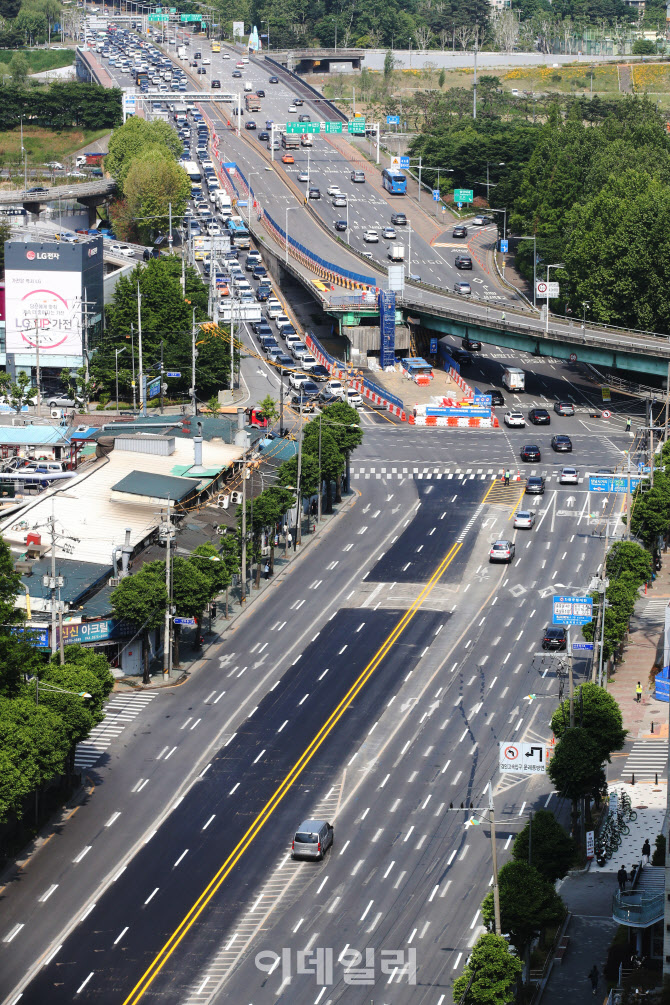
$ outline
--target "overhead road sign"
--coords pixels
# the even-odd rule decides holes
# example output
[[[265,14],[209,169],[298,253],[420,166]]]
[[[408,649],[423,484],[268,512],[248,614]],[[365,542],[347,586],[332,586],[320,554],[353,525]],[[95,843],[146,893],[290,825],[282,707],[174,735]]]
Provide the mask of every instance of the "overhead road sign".
[[[572,648],[573,652],[580,651],[593,651],[594,647],[594,643],[573,643]]]
[[[347,132],[350,134],[365,134],[366,124],[364,119],[359,118],[349,121],[347,125]]]
[[[634,492],[642,480],[639,475],[624,476],[604,475],[589,475],[589,491],[605,493],[623,493],[628,491],[628,483],[630,479],[630,491]]]
[[[202,21],[205,15],[199,14],[181,14],[180,17],[181,22],[191,22]]]
[[[320,122],[288,122],[286,125],[286,134],[320,133]]]
[[[469,203],[473,202],[473,190],[461,189],[454,189],[454,201],[458,203]]]
[[[539,298],[557,298],[560,294],[560,287],[558,282],[552,282],[538,281],[536,284],[536,293]]]
[[[541,743],[530,743],[524,742],[520,743],[499,741],[499,771],[504,772],[529,773],[546,773],[546,766],[551,757],[551,750],[548,746]]]
[[[553,596],[552,624],[568,626],[573,625],[584,625],[590,623],[593,618],[593,601],[591,597],[585,597]]]
[[[157,14],[148,14],[148,22],[169,22],[169,15]]]
[[[386,119],[387,125],[400,125],[400,115],[387,115]]]

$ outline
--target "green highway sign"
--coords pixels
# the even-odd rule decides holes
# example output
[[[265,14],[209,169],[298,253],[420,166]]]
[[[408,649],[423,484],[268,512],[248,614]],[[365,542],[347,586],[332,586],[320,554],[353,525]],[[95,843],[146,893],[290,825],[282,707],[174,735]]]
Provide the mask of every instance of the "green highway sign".
[[[461,189],[455,189],[454,192],[454,203],[469,203],[473,202],[473,190]]]
[[[181,22],[188,22],[203,21],[203,14],[181,14],[180,17]]]
[[[320,133],[320,123],[316,122],[288,122],[286,125],[286,134]]]
[[[341,134],[343,130],[343,123],[340,121],[328,121],[323,123],[324,131],[326,133],[337,133]]]
[[[171,14],[175,14],[177,11],[178,10],[174,7],[170,7],[169,9],[169,13]]]
[[[347,125],[347,130],[349,134],[365,134],[366,125],[365,120],[360,118],[349,121]]]
[[[148,22],[169,22],[169,16],[160,14],[152,14],[148,15]]]

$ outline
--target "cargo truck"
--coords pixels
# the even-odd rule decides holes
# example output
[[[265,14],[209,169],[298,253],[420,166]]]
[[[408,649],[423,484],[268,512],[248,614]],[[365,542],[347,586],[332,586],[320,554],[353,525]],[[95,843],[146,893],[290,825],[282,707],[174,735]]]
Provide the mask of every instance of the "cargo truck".
[[[525,373],[522,369],[515,367],[506,367],[503,373],[502,381],[506,388],[511,391],[525,391]]]
[[[403,244],[392,243],[389,248],[388,257],[395,262],[403,262],[405,258],[405,248]]]
[[[252,112],[257,112],[261,110],[261,100],[258,95],[254,93],[255,94],[247,94],[245,98],[245,102],[246,110]]]
[[[281,133],[281,146],[285,149],[299,149],[300,143],[298,134],[293,134]]]

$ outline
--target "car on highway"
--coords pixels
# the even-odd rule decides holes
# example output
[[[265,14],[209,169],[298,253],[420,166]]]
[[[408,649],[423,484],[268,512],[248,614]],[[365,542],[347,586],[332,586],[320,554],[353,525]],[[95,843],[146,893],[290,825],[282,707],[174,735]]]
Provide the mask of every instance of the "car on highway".
[[[466,336],[467,337],[462,338],[461,344],[464,349],[470,351],[481,351],[482,347],[482,343],[478,340],[470,338]]]
[[[306,351],[301,357],[300,363],[303,368],[311,373],[313,367],[317,366],[318,362],[314,356],[310,353]]]
[[[206,74],[206,68],[203,66],[199,66],[197,69],[197,74]]]
[[[53,171],[57,170],[61,171],[65,169],[60,162],[56,161],[47,162],[45,166]]]
[[[457,238],[459,239],[467,237],[467,227],[460,225],[454,227],[452,233],[452,238]]]
[[[472,294],[472,291],[470,283],[463,281],[459,281],[454,284],[453,289],[454,292],[460,295],[469,296]]]
[[[333,208],[343,208],[347,206],[347,200],[345,195],[341,194],[334,197],[332,201]]]
[[[489,552],[489,562],[496,562],[500,561],[508,563],[513,560],[515,553],[515,546],[513,542],[506,540],[497,540],[492,546]]]
[[[256,130],[257,126],[255,121],[251,119],[245,122],[245,129],[248,130]]]
[[[271,76],[269,79],[269,83],[274,84],[278,84],[280,79],[276,76]]]
[[[551,443],[552,449],[556,452],[572,452],[573,446],[570,437],[565,434],[557,434],[552,437]]]
[[[546,651],[549,650],[555,650],[562,651],[566,649],[567,643],[567,632],[565,626],[557,626],[551,625],[545,630],[542,641],[542,649]]]
[[[341,399],[339,396],[331,395],[324,390],[319,393],[319,407],[326,407],[330,405],[340,403]]]
[[[296,398],[301,396],[304,398],[316,397],[320,392],[318,385],[309,377],[298,384]],[[290,381],[293,374],[289,378]]]
[[[257,96],[261,98],[265,98],[266,94],[265,90],[260,88],[256,90],[256,92]]]
[[[68,231],[61,231],[54,234],[55,241],[60,241],[64,243],[75,243],[78,241],[78,237],[75,233]]]
[[[379,236],[377,230],[366,230],[363,236],[364,241],[367,243],[379,243]]]
[[[396,240],[397,234],[395,228],[389,226],[383,228],[382,235],[383,239],[388,240]]]
[[[343,194],[338,184],[330,184],[327,189],[327,194],[330,196],[340,196]]]
[[[514,529],[532,529],[535,521],[535,515],[533,511],[529,510],[520,510],[516,512],[513,525]]]
[[[311,118],[309,114],[305,113],[301,113],[298,118],[299,123],[306,123],[311,122]]]
[[[306,373],[294,370],[289,377],[289,384],[292,388],[297,389],[304,383],[310,381],[310,377]],[[296,363],[292,361],[293,366],[295,367]]]
[[[493,406],[504,406],[505,403],[504,398],[500,390],[493,388],[495,389],[489,389],[484,392],[484,394],[489,395]],[[525,419],[524,424],[525,426]]]
[[[39,193],[48,191],[45,187],[41,186],[34,186],[27,189],[27,194],[34,193]]]
[[[305,104],[302,98],[295,97],[297,98],[294,98],[293,102],[296,106],[301,107]]]
[[[313,200],[320,199],[321,197],[320,189],[317,187],[310,187],[308,191],[308,198]]]
[[[245,64],[244,63],[242,60],[236,62],[236,68],[243,69]]]
[[[290,373],[295,368],[296,364],[292,357],[285,353],[275,357],[274,362],[277,366],[281,374]]]
[[[330,374],[326,367],[318,363],[311,367],[309,373],[311,378],[320,382],[324,382],[329,380]],[[303,358],[303,364],[305,364],[305,358]]]
[[[259,132],[257,137],[260,142],[267,142],[270,138],[270,134],[265,129]]]
[[[541,460],[541,455],[540,448],[536,445],[531,444],[527,445],[524,445],[521,450],[521,459],[526,462],[536,462]]]
[[[559,484],[578,484],[579,478],[577,469],[571,466],[563,467],[559,475]]]
[[[528,417],[531,423],[536,425],[543,424],[550,424],[551,421],[549,412],[543,408],[533,408],[529,410]]]
[[[205,56],[202,60],[202,63],[206,65],[210,65],[212,63],[211,62],[210,58],[206,57]]]
[[[124,244],[114,243],[109,246],[109,250],[111,253],[120,255],[124,257],[131,257],[134,253],[133,249]]]
[[[234,78],[238,79],[242,77],[242,74],[240,70],[234,70],[232,73],[232,78]]]
[[[287,153],[282,156],[281,160],[285,164],[294,164],[295,160],[292,154]]]
[[[227,60],[231,58],[229,54],[227,53],[223,53],[222,55],[222,59],[226,59]]]
[[[545,488],[545,480],[543,476],[534,476],[528,476],[525,488],[525,494],[544,494]]]
[[[212,89],[218,88],[220,90],[221,86],[220,80],[216,79],[212,79],[210,85]]]
[[[405,213],[401,212],[391,214],[391,224],[395,226],[402,226],[407,225],[407,218]]]
[[[350,176],[350,180],[355,183],[365,183],[365,173],[361,170],[352,170]]]
[[[324,390],[329,394],[339,398],[343,398],[345,390],[343,383],[339,380],[330,380],[326,385]]]
[[[493,222],[491,217],[483,214],[479,214],[474,217],[473,221],[473,225],[478,226],[485,226]]]
[[[309,182],[309,173],[305,171],[298,172],[297,178],[298,182]]]
[[[554,402],[554,411],[561,416],[573,416],[575,413],[574,405],[570,402],[560,401]]]
[[[468,269],[472,270],[473,266],[472,260],[469,255],[456,255],[454,262],[456,269]]]
[[[347,220],[335,220],[334,223],[334,227],[337,232],[345,232],[347,229]]]

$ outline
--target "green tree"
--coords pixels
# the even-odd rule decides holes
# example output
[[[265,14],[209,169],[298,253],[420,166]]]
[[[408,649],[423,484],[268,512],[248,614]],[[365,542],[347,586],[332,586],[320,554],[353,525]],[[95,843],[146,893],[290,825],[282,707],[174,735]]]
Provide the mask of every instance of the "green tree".
[[[392,50],[388,49],[385,55],[383,68],[383,72],[385,81],[390,82],[395,66],[395,59]]]
[[[185,170],[161,148],[151,147],[144,150],[133,159],[126,173],[123,185],[123,191],[129,211],[133,216],[138,232],[145,244],[152,236],[169,228],[170,206],[173,218],[180,218],[185,211],[191,192],[191,182]]]
[[[599,798],[605,784],[605,776],[600,746],[586,729],[576,726],[565,730],[557,745],[548,766],[547,773],[561,796],[572,801],[573,834],[575,833],[578,812],[577,805],[580,799],[593,796]],[[585,802],[587,819],[590,819],[590,799]]]
[[[195,648],[199,650],[203,613],[211,598],[211,580],[204,569],[199,568],[206,563],[175,556],[172,565],[172,595],[178,616],[195,617],[197,622],[195,632]],[[175,665],[179,666],[179,628],[175,632]],[[150,563],[156,568],[156,574],[165,576],[165,562]]]
[[[339,402],[324,408],[322,423],[327,426],[340,452],[344,455],[346,463],[346,484],[348,489],[350,482],[350,475],[349,471],[351,454],[362,442],[363,436],[360,415],[356,409],[344,402]],[[336,485],[336,502],[341,501],[341,479],[338,478]]]
[[[68,752],[68,739],[66,729],[59,714],[43,704],[38,706],[33,699],[21,697],[10,699],[2,697],[0,701],[0,821],[5,821],[11,815],[21,818],[26,798],[43,783],[57,775],[64,767]]]
[[[238,535],[234,533],[225,533],[221,538],[219,552],[231,582],[232,577],[239,574],[241,567],[241,544]],[[228,619],[229,615],[229,584],[225,585],[225,618]]]
[[[25,87],[30,70],[28,61],[23,53],[18,52],[13,55],[9,65],[9,69],[12,81],[16,86]]]
[[[303,453],[302,459],[300,483],[301,499],[306,499],[316,494],[319,488],[319,480],[318,459],[312,455]],[[295,455],[279,467],[278,479],[281,486],[292,486],[295,490],[298,486],[298,456]]]
[[[655,472],[653,489],[646,483],[644,490],[640,486],[636,489],[633,499],[630,524],[632,533],[641,539],[647,548],[654,549],[658,541],[665,536],[670,525],[670,477],[663,472]]]
[[[647,39],[639,38],[634,41],[632,48],[632,55],[652,55],[656,53],[656,46],[654,42]]]
[[[3,222],[0,225],[0,277],[4,278],[5,270],[5,242],[11,240],[12,233],[10,224]]]
[[[438,84],[441,89],[443,88],[446,81],[446,74],[444,69],[443,68],[440,72],[438,79]]]
[[[523,861],[510,861],[501,868],[498,875],[501,920],[502,930],[507,933],[518,954],[523,955],[533,937],[550,925],[558,924],[565,913],[565,906],[551,883],[546,880],[536,868]],[[494,927],[494,896],[491,890],[482,902],[482,917],[489,931]]]
[[[37,388],[32,385],[30,377],[23,371],[18,372],[16,380],[12,380],[11,376],[4,370],[0,375],[0,391],[7,399],[10,406],[16,413],[20,412],[25,405],[34,405],[37,392]]]
[[[207,579],[209,584],[208,599],[211,602],[222,593],[228,590],[232,580],[232,575],[224,558],[217,550],[212,541],[206,541],[196,547],[188,560],[193,562],[200,573]]]
[[[344,468],[345,458],[338,448],[337,441],[332,434],[333,426],[326,423],[319,417],[308,424],[304,432],[303,445],[303,451],[313,456],[319,462],[319,439],[321,443],[321,461],[320,465],[321,475],[321,482],[325,481],[326,489],[326,512],[332,513],[332,482],[337,483],[341,476]]]
[[[522,970],[522,962],[511,951],[504,936],[488,933],[481,935],[473,947],[463,974],[454,981],[452,997],[455,1002],[462,1002],[466,1005],[508,1005],[514,998],[514,991]]]
[[[168,601],[164,570],[162,578],[156,568],[162,563],[147,563],[136,573],[123,579],[110,595],[114,617],[127,620],[134,624],[142,639],[143,683],[150,683],[149,664],[149,633],[163,625]]]
[[[640,585],[651,580],[653,570],[652,559],[648,551],[635,542],[627,541],[620,541],[611,546],[607,554],[606,561],[606,574],[611,577],[617,577],[625,573],[631,574]]]
[[[512,847],[513,858],[517,861],[528,862],[535,867],[547,882],[554,883],[565,876],[575,859],[577,850],[573,840],[564,830],[551,811],[542,809],[533,813],[532,819],[518,834]]]
[[[126,121],[124,125],[114,131],[109,143],[109,152],[105,162],[105,168],[123,187],[128,173],[134,162],[148,150],[164,153],[167,158],[175,162],[183,150],[176,131],[167,123],[158,119],[153,122],[131,115]]]
[[[273,426],[279,417],[279,413],[276,400],[270,395],[268,395],[260,401],[258,408],[260,416],[267,421],[269,429]]]
[[[23,675],[30,673],[39,662],[39,656],[29,641],[29,635],[25,634],[22,627],[25,620],[25,613],[16,606],[17,595],[24,592],[20,576],[15,570],[13,557],[5,541],[0,536],[0,695],[4,697],[14,697],[20,692]]]
[[[215,415],[219,414],[221,410],[221,405],[218,399],[218,395],[212,395],[207,402],[207,407],[210,412]]]
[[[628,731],[623,728],[621,711],[616,701],[611,694],[592,682],[584,682],[575,691],[574,698],[575,720],[598,748],[598,763],[611,760],[611,754],[623,747]],[[564,737],[569,730],[569,700],[564,700],[554,713],[551,722],[551,728],[557,738]]]

